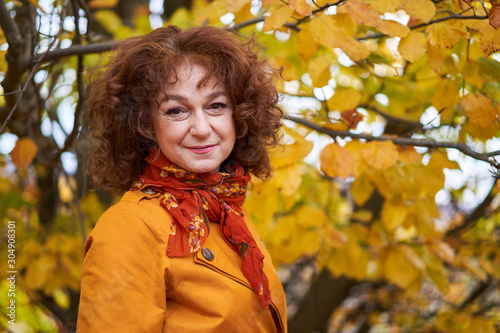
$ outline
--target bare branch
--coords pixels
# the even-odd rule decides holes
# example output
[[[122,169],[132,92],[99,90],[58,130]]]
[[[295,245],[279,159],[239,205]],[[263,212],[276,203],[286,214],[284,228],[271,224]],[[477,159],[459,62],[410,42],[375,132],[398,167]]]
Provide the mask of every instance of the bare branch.
[[[79,53],[78,57],[77,68],[77,78],[78,96],[78,100],[75,111],[73,128],[70,134],[66,137],[64,145],[54,156],[53,159],[54,162],[59,160],[62,153],[68,150],[72,146],[80,131],[81,117],[84,109],[85,91],[84,93],[83,73],[84,69],[83,62],[83,55]],[[82,40],[81,36],[79,32],[79,21],[77,1],[72,0],[73,11],[75,12],[75,32],[76,30],[75,38],[75,42],[79,45],[81,44]]]
[[[409,138],[393,137],[383,136],[379,137],[366,134],[357,134],[346,131],[339,131],[325,128],[320,125],[298,117],[287,115],[286,119],[296,122],[324,134],[328,135],[333,138],[340,137],[350,137],[354,139],[363,139],[369,141],[391,141],[395,144],[402,146],[414,146],[432,148],[447,148],[456,149],[468,156],[488,163],[497,169],[500,169],[500,164],[494,160],[489,159],[485,154],[481,154],[474,151],[467,145],[462,143],[448,142],[447,141],[439,142],[434,140]]]
[[[118,46],[121,41],[113,41],[111,42],[101,43],[82,45],[75,45],[68,48],[63,49],[59,49],[48,52],[43,58],[44,61],[50,61],[69,56],[90,54],[106,52],[112,50]],[[43,54],[34,55],[33,62],[38,62],[43,55]]]
[[[446,232],[446,237],[454,237],[458,238],[461,234],[474,227],[481,217],[484,217],[486,212],[490,206],[497,194],[496,185],[497,184],[493,184],[488,194],[480,204],[467,216],[462,224],[451,229]]]
[[[423,125],[419,122],[401,118],[397,117],[394,116],[384,112],[373,106],[363,104],[358,107],[373,111],[383,117],[388,122],[396,124],[400,124],[404,125],[409,128],[416,129],[422,129]]]
[[[498,151],[489,152],[491,153],[486,153],[485,156],[490,157],[496,156],[500,155],[500,150],[496,150]]]
[[[488,16],[479,16],[475,15],[467,16],[462,16],[459,14],[454,14],[434,20],[427,22],[429,23],[424,23],[418,24],[414,26],[409,27],[410,30],[413,30],[428,26],[437,23],[443,22],[449,20],[456,19],[463,20],[467,20],[471,19],[478,20],[488,19]],[[388,37],[388,35],[381,33],[375,33],[377,34],[372,34],[367,36],[356,38],[358,41]]]
[[[61,21],[58,33],[57,33],[55,38],[53,38],[48,47],[46,51],[39,57],[37,61],[35,61],[34,65],[18,97],[16,102],[10,111],[0,129],[0,135],[1,135],[7,124],[10,120],[15,111],[19,105],[21,101],[23,96],[32,80],[37,70],[38,66],[43,60],[45,55],[49,53],[50,50],[54,45],[58,38],[56,38],[63,30],[63,25],[64,19],[66,15],[67,4],[69,0],[65,0],[65,1],[61,15]],[[9,71],[11,68],[11,64],[9,64]]]
[[[12,48],[19,48],[22,43],[21,35],[15,22],[11,17],[10,12],[7,8],[3,0],[0,3],[0,26],[2,29],[9,45],[9,50],[12,46]]]

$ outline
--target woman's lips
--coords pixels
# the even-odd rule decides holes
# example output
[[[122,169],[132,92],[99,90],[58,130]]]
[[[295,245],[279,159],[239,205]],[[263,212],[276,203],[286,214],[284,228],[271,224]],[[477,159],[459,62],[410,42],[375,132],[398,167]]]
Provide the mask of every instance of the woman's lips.
[[[204,146],[200,146],[188,147],[189,150],[197,154],[203,154],[211,152],[214,148],[215,150],[216,145],[208,145]]]

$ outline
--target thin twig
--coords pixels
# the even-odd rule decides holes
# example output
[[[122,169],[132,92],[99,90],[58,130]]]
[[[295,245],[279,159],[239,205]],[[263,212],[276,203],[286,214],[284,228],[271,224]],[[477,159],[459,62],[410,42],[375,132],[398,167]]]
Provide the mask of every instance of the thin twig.
[[[65,0],[65,2],[63,5],[63,9],[61,15],[61,21],[58,33],[57,32],[56,36],[49,44],[46,51],[34,62],[33,67],[23,87],[15,104],[9,113],[0,129],[0,135],[1,135],[7,124],[10,120],[21,101],[23,96],[35,74],[38,68],[38,65],[43,61],[45,56],[48,54],[50,50],[58,39],[57,37],[62,33],[63,29],[63,25],[66,14],[67,5],[69,0]]]
[[[497,169],[500,169],[500,165],[497,161],[489,159],[485,154],[478,153],[471,149],[468,145],[461,143],[443,141],[442,143],[434,140],[396,137],[382,136],[374,136],[366,134],[358,134],[347,131],[341,131],[325,128],[318,124],[309,121],[305,119],[289,115],[288,114],[285,118],[315,130],[321,133],[328,135],[333,138],[342,137],[349,137],[355,139],[361,139],[369,141],[391,141],[395,144],[402,146],[412,146],[432,148],[449,148],[458,150],[466,155],[478,160],[483,161],[488,163]]]
[[[432,24],[443,22],[448,20],[457,19],[463,20],[474,19],[479,20],[488,19],[488,16],[478,16],[474,15],[468,16],[461,16],[458,14],[454,14],[445,17],[430,21],[427,23],[422,23],[414,26],[408,27],[411,30],[413,30],[428,26]],[[367,36],[361,37],[356,38],[356,40],[361,41],[365,40],[381,38],[388,37],[388,35],[381,33],[375,33],[377,34],[372,34]]]

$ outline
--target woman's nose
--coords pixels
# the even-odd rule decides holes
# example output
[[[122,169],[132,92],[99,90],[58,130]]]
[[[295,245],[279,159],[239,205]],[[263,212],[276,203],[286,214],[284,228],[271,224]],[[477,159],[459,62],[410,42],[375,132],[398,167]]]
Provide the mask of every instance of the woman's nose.
[[[191,118],[190,129],[190,134],[197,137],[203,138],[209,136],[212,130],[209,117],[203,110],[196,110]]]

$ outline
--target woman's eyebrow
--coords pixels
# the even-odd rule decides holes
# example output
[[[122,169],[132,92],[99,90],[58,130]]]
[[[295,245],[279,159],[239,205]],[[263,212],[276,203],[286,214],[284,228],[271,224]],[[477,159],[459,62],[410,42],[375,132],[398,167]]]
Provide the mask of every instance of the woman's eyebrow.
[[[182,95],[172,94],[166,94],[164,98],[160,101],[162,102],[170,100],[174,100],[185,101],[189,99],[188,97]],[[227,98],[227,93],[224,91],[218,91],[210,93],[206,97],[205,95],[205,99],[213,99],[222,96],[226,96]]]

